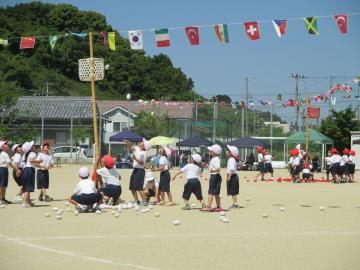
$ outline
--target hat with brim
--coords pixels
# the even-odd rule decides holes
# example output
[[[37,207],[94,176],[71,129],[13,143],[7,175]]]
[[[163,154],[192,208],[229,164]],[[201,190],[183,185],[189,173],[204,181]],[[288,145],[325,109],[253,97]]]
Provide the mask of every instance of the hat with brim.
[[[198,154],[194,154],[192,155],[191,156],[192,160],[193,160],[197,163],[201,163],[202,159],[200,155]]]
[[[144,138],[143,137],[143,142],[145,151],[147,151],[151,149],[152,147],[151,143]]]
[[[3,145],[8,143],[8,141],[0,141],[0,147],[1,149]]]
[[[214,145],[208,147],[208,150],[213,152],[217,155],[220,155],[221,154],[221,150],[222,150],[220,146],[218,144],[214,144]]]
[[[22,146],[22,150],[24,154],[30,151],[33,145],[34,145],[34,141],[30,141],[32,142],[25,142]]]
[[[86,167],[81,167],[79,170],[79,175],[81,178],[85,178],[89,177],[90,173],[88,168]]]
[[[235,146],[227,145],[227,148],[233,157],[237,157],[239,155],[239,151],[237,147]]]
[[[15,153],[17,149],[17,148],[23,146],[20,144],[14,144],[12,147],[12,151]]]

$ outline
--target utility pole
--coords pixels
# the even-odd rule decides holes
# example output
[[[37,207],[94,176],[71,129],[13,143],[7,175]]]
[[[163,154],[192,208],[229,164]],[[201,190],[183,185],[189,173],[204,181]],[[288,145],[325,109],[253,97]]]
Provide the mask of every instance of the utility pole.
[[[54,83],[46,81],[48,82],[45,83],[46,89],[46,96],[49,96],[49,85],[54,85]]]
[[[212,139],[213,143],[215,143],[216,135],[216,121],[218,117],[218,102],[217,98],[214,98],[213,101],[213,134]]]
[[[245,136],[244,135],[244,107],[242,103],[241,116],[241,137]]]
[[[249,133],[248,128],[248,111],[249,97],[248,80],[248,78],[245,78],[246,90],[246,100],[245,117],[245,121],[246,131],[246,135],[250,134]]]
[[[271,103],[270,108],[270,147],[272,153],[273,147],[273,103]]]
[[[295,94],[296,100],[298,103],[299,99],[299,78],[306,78],[302,75],[296,74],[292,74],[291,77],[295,79]],[[300,130],[299,124],[300,108],[297,104],[296,109],[296,119],[295,124],[297,132],[298,131]]]

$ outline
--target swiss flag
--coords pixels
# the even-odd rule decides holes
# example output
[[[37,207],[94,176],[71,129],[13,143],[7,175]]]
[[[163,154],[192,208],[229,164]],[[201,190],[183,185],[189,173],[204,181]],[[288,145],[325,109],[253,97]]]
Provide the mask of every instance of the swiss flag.
[[[347,26],[348,16],[345,14],[338,14],[340,15],[335,15],[334,17],[338,25],[339,29],[341,33],[347,33]]]
[[[190,44],[193,45],[199,45],[200,41],[199,36],[199,27],[191,26],[187,26],[189,27],[185,27],[185,31],[189,40]]]
[[[20,45],[20,49],[30,49],[34,48],[35,44],[35,36],[30,36],[32,37],[21,37]]]
[[[260,34],[259,29],[258,22],[246,22],[244,23],[245,31],[248,37],[252,40],[256,40],[260,39]]]

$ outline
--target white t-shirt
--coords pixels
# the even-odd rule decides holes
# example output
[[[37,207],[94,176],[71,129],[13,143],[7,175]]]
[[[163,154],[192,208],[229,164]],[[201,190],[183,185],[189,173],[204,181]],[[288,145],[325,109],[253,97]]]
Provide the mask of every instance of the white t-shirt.
[[[331,165],[331,158],[332,157],[328,156],[326,158],[325,156],[325,161],[327,165]]]
[[[184,167],[179,170],[185,174],[187,179],[195,178],[199,178],[201,174],[201,168],[198,166],[192,163],[185,165]]]
[[[105,167],[103,167],[101,168],[96,170],[96,173],[102,177],[103,181],[107,184],[111,185],[120,186],[120,181],[119,179],[120,175],[118,171],[117,171],[115,167],[109,169]]]
[[[290,157],[288,163],[291,167],[292,165],[293,167],[294,157]]]
[[[220,169],[220,158],[217,156],[216,156],[212,158],[209,165],[209,171],[211,170],[215,170]],[[212,172],[209,174],[215,175],[220,173],[220,171],[216,172]]]
[[[165,171],[169,169],[169,163],[168,159],[164,156],[161,156],[159,160],[159,166],[162,166],[163,164],[164,168],[162,171]]]
[[[230,175],[236,174],[237,170],[237,163],[234,157],[230,157],[227,162],[227,173]]]
[[[22,158],[21,154],[17,153],[15,153],[12,158],[12,161],[13,165],[17,167],[18,168],[22,168]]]
[[[349,163],[349,157],[347,155],[343,155],[342,158],[341,165],[345,165],[345,164]]]
[[[301,158],[298,156],[294,158],[293,165],[295,166],[299,166],[300,164]]]
[[[306,168],[305,167],[302,171],[302,173],[309,174],[310,174],[310,169]]]
[[[353,163],[353,158],[354,157],[350,156],[348,158],[348,163],[351,164]]]
[[[26,154],[23,155],[22,160],[23,166],[24,168],[29,167],[35,168],[35,165],[30,163],[30,161],[35,160],[36,160],[36,153],[34,152],[30,152],[28,156],[27,162],[25,162],[25,158]]]
[[[77,194],[89,194],[96,193],[95,182],[90,179],[83,179],[81,180],[80,180],[74,190],[74,193]]]
[[[4,168],[8,167],[8,166],[11,161],[9,156],[6,152],[2,151],[0,154],[0,167],[6,167]]]
[[[342,159],[340,155],[336,154],[334,154],[333,156],[332,154],[330,161],[331,165],[335,164],[336,163],[340,163]]]
[[[258,156],[258,162],[263,162],[263,159],[264,157],[262,153],[259,153]]]
[[[139,164],[136,160],[133,160],[133,167],[136,168],[144,168],[144,164],[146,160],[146,151],[140,150],[142,149],[138,146],[135,146],[135,149],[133,153],[136,159],[137,159],[143,162],[143,164]]]
[[[265,162],[266,163],[271,163],[272,159],[272,155],[271,154],[267,154],[264,156]]]
[[[52,156],[49,155],[44,153],[40,153],[37,157],[36,160],[41,161],[40,165],[39,163],[40,168],[37,169],[44,170],[48,170],[42,167],[46,167],[48,168],[49,166],[54,164],[54,160],[53,160]]]

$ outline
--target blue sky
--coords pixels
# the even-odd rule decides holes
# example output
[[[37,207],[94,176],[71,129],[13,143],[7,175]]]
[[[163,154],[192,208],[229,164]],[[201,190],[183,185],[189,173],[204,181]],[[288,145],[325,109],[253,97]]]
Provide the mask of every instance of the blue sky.
[[[318,18],[320,37],[307,34],[303,20],[288,21],[287,34],[281,38],[277,37],[271,23],[260,23],[261,40],[251,42],[246,36],[242,25],[229,26],[230,43],[225,45],[218,43],[212,27],[200,28],[200,46],[190,46],[183,29],[170,31],[171,48],[157,49],[153,32],[144,32],[144,48],[146,53],[150,55],[161,53],[169,55],[175,67],[180,67],[195,83],[195,91],[207,97],[218,94],[228,94],[235,102],[245,98],[245,77],[249,77],[249,90],[257,108],[266,109],[257,101],[263,99],[276,99],[276,94],[282,94],[284,99],[294,98],[294,80],[289,77],[293,73],[298,73],[309,77],[300,82],[300,95],[320,93],[329,88],[330,81],[329,76],[336,76],[333,83],[343,83],[360,74],[360,66],[358,61],[360,38],[360,15],[349,17],[349,33],[345,35],[340,33],[333,18]],[[162,0],[145,1],[97,0],[57,1],[44,1],[42,2],[59,3],[70,3],[82,10],[91,10],[104,14],[111,25],[119,31],[135,30],[209,24],[296,18],[356,12],[360,12],[360,1],[356,0],[292,0],[257,0],[245,1],[225,0],[221,1],[189,0],[176,1]],[[334,109],[341,109],[349,104],[357,105],[357,101],[342,98],[342,94],[337,94],[337,103]],[[277,108],[273,110],[290,122],[294,109]],[[1,0],[1,5],[13,5],[22,1]],[[326,117],[328,104],[320,104],[322,110],[321,115]],[[353,94],[357,96],[357,86],[353,85]],[[121,34],[127,38],[126,33]]]

